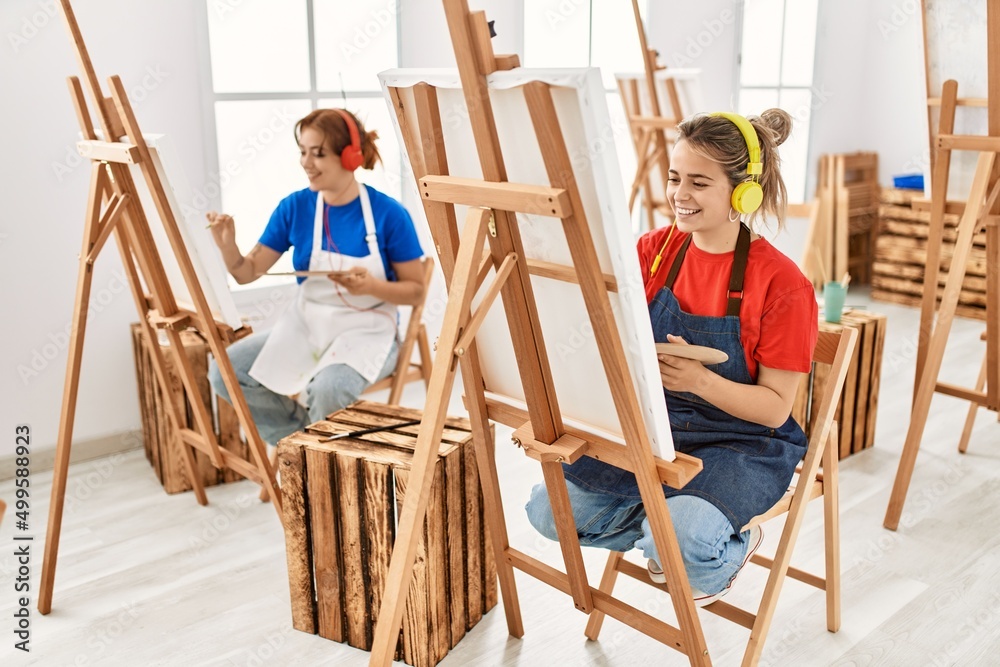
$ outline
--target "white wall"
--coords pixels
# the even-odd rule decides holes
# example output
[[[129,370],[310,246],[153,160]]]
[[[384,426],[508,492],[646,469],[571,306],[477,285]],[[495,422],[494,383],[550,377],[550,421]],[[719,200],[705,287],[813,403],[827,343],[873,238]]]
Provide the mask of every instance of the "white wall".
[[[67,355],[68,329],[72,317],[90,168],[76,155],[77,124],[65,78],[79,73],[65,24],[54,0],[6,0],[0,4],[0,88],[7,93],[1,110],[4,131],[0,140],[0,182],[4,183],[3,216],[0,220],[0,302],[5,318],[2,334],[0,444],[0,456],[12,454],[14,424],[31,424],[34,450],[55,446]],[[141,3],[91,0],[73,3],[101,84],[112,74],[120,74],[135,106],[142,128],[174,135],[181,162],[194,184],[205,181],[202,111],[196,50],[188,47],[197,1],[148,0]],[[94,268],[92,302],[95,310],[88,323],[75,430],[75,441],[112,437],[125,446],[138,442],[128,432],[139,428],[136,384],[128,325],[137,318],[133,299],[124,281],[114,242],[110,242]]]
[[[648,46],[659,51],[659,62],[668,67],[693,67],[702,69],[700,85],[705,108],[697,111],[731,110],[736,108],[735,102],[738,47],[737,19],[741,4],[738,0],[703,0],[695,3],[682,0],[652,0],[649,4],[646,26]]]

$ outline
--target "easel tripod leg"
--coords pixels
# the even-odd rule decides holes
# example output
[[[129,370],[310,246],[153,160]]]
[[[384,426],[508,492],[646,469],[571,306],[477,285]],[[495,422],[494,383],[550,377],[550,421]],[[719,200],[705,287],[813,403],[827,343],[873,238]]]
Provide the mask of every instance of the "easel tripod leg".
[[[925,427],[932,397],[935,392],[945,348],[954,318],[978,219],[980,207],[968,205],[960,220],[951,267],[922,373],[918,379],[909,427],[900,460],[884,522],[884,527],[891,530],[897,529]],[[984,152],[980,154],[968,202],[983,202],[986,198],[989,177],[993,167],[995,154]],[[993,204],[996,193],[992,193],[983,210],[988,210]]]
[[[486,223],[491,214],[489,210],[470,208],[460,245],[447,306],[439,340],[430,387],[409,476],[409,487],[398,522],[398,529],[372,643],[370,665],[387,667],[393,658],[415,560],[420,528],[425,517],[433,475],[433,461],[439,445],[457,367],[455,349],[461,331],[462,319],[468,314],[475,287],[477,265],[485,240]]]
[[[618,565],[621,561],[624,553],[612,551],[607,562],[599,587],[599,590],[603,593],[611,595],[618,575]],[[585,636],[592,641],[597,641],[605,617],[605,613],[595,608],[590,614],[585,631]]]
[[[966,454],[977,414],[980,405],[975,402],[971,402],[968,411],[966,420],[960,440],[958,444],[958,451]],[[976,392],[980,392],[984,389],[986,382],[988,363],[988,359],[985,354],[975,388]]]
[[[90,247],[96,236],[101,207],[107,183],[103,165],[96,163],[92,167],[92,176],[84,238],[79,267],[73,319],[68,352],[67,364],[54,468],[48,521],[39,594],[38,609],[41,614],[48,614],[51,610],[54,579],[71,448],[80,370],[93,274],[93,264],[87,260]]]
[[[478,368],[478,353],[474,342],[468,354],[464,355],[461,365],[466,397],[470,401],[469,412],[472,425],[480,483],[482,487],[485,515],[489,527],[491,544],[487,547],[494,549],[494,556],[509,634],[520,639],[524,633],[514,575],[514,568],[507,560],[506,553],[509,546],[508,537],[495,461],[495,445],[492,441],[485,402],[481,389],[481,373]]]

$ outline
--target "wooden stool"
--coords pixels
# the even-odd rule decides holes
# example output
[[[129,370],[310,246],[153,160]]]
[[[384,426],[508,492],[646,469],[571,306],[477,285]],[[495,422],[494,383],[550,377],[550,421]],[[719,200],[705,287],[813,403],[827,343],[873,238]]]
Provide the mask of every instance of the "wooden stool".
[[[839,325],[820,321],[820,331],[838,333],[846,327],[857,329],[859,334],[848,368],[848,372],[835,417],[839,427],[839,460],[874,445],[874,440],[882,360],[887,318],[883,315],[859,310],[844,312]],[[823,380],[826,369],[820,365],[803,380],[791,414],[803,428],[808,438],[815,419],[813,401],[811,397],[812,387]]]
[[[144,447],[148,459],[165,491],[170,494],[191,490],[192,486],[186,475],[182,461],[178,436],[170,425],[164,398],[160,390],[143,331],[138,323],[132,323],[131,328],[136,368]],[[181,332],[184,349],[197,375],[200,397],[210,414],[217,414],[216,434],[220,447],[239,453],[243,458],[249,458],[248,448],[240,433],[240,425],[235,411],[228,402],[219,399],[217,410],[213,410],[213,396],[207,376],[209,347],[205,340],[194,331]],[[220,469],[213,466],[206,454],[195,450],[195,465],[204,486],[209,486],[241,480],[242,476],[230,469]],[[180,377],[174,369],[169,355],[164,355],[173,400],[186,402]],[[187,427],[194,427],[190,406],[185,403],[181,411],[187,415]]]
[[[421,418],[421,411],[361,401],[280,441],[278,445],[293,622],[294,628],[370,651],[395,537],[397,512],[401,510],[419,425],[321,443],[324,433],[348,432]],[[497,602],[496,568],[483,514],[483,504],[470,423],[467,419],[450,418],[446,421],[435,467],[432,497],[425,522],[395,658],[417,667],[434,666]]]

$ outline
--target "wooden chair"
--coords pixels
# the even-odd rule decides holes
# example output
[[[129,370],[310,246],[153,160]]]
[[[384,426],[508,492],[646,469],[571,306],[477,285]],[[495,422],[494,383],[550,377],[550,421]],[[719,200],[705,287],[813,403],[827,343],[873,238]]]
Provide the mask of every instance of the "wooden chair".
[[[703,608],[752,631],[741,665],[757,665],[786,575],[826,591],[827,625],[829,631],[836,632],[840,625],[840,589],[837,426],[834,419],[858,333],[854,328],[845,328],[839,333],[820,331],[813,359],[815,364],[830,365],[822,381],[814,382],[812,401],[818,408],[813,411],[816,416],[804,461],[799,467],[792,487],[774,507],[751,520],[743,531],[783,514],[787,515],[774,559],[755,554],[750,562],[769,568],[770,572],[759,607],[755,614],[720,600]],[[821,577],[790,567],[790,559],[808,502],[823,496],[826,562],[825,576]],[[620,552],[611,552],[600,586],[601,591],[608,594],[612,592],[618,573],[623,573],[666,592],[666,585],[650,582],[646,568],[627,561]],[[604,614],[595,610],[590,616],[585,635],[592,640],[597,640]]]
[[[430,257],[423,257],[425,295],[423,300],[412,308],[406,332],[400,346],[396,368],[390,376],[368,387],[364,393],[366,394],[390,388],[390,393],[386,403],[390,405],[398,405],[405,385],[411,382],[422,380],[426,389],[429,385],[432,367],[432,358],[426,330],[422,320],[422,316],[434,268],[434,259]],[[419,364],[412,360],[414,347],[419,351]]]

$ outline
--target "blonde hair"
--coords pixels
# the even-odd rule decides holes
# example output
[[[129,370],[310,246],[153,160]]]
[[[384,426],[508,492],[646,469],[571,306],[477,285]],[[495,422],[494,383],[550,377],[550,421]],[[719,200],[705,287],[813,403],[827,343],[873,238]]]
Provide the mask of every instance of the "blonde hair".
[[[726,174],[733,188],[747,180],[747,166],[749,162],[749,151],[746,140],[738,127],[728,118],[700,113],[682,121],[678,126],[678,141],[687,141],[694,152],[719,164]],[[780,172],[780,160],[777,149],[788,137],[791,131],[792,117],[782,109],[773,108],[762,112],[760,116],[748,116],[747,119],[756,131],[761,151],[763,166],[759,181],[763,191],[763,202],[756,212],[747,215],[746,223],[753,229],[756,221],[766,214],[776,217],[779,231],[783,226],[787,197],[786,187]]]

